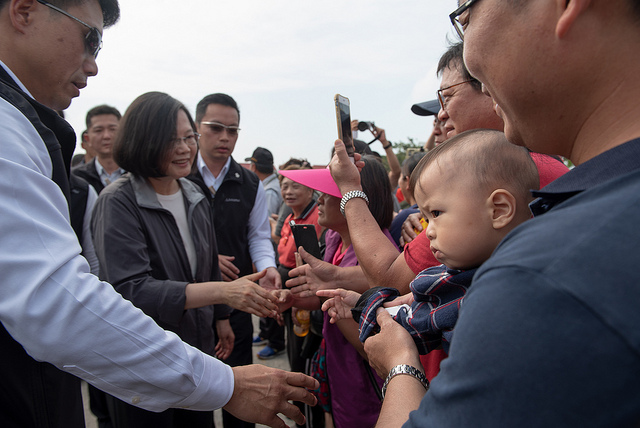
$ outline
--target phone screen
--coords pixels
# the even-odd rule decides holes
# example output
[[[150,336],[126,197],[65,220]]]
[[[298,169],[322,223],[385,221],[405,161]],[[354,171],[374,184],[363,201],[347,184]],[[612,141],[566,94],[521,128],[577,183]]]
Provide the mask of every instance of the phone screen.
[[[315,257],[322,260],[322,256],[314,225],[310,224],[297,224],[290,224],[295,243],[297,248],[301,246],[309,253]]]
[[[350,107],[349,99],[337,93],[334,98],[336,109],[336,114],[338,129],[338,138],[344,142],[347,152],[352,161],[354,160],[354,154],[355,150],[353,141],[351,128]]]

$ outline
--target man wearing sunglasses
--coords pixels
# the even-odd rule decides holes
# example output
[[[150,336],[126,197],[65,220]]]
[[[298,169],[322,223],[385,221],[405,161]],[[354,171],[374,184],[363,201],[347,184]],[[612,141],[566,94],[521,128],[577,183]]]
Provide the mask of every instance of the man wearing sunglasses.
[[[172,407],[208,410],[223,406],[240,417],[280,426],[277,413],[282,412],[302,421],[305,417],[286,400],[316,401],[302,387],[313,388],[316,383],[303,375],[254,366],[233,369],[185,344],[175,335],[159,328],[155,322],[125,300],[110,286],[89,273],[89,264],[80,254],[80,247],[69,221],[69,167],[76,139],[72,128],[54,110],[64,110],[86,85],[88,77],[97,75],[96,57],[101,46],[101,31],[117,22],[120,13],[117,0],[69,0],[52,3],[42,0],[0,0],[0,207],[0,274],[0,427],[85,427],[78,377],[121,399],[149,410],[159,411]]]
[[[267,273],[260,281],[260,285],[269,288],[281,288],[280,276],[276,269],[274,248],[272,244],[265,191],[256,174],[238,164],[232,156],[239,135],[240,112],[236,101],[228,94],[216,93],[205,96],[196,106],[195,118],[197,129],[201,135],[199,143],[200,149],[190,179],[200,186],[210,200],[213,209],[220,268],[224,280],[229,281],[253,273],[254,269],[261,271],[266,269]],[[225,362],[233,366],[251,364],[253,357],[252,353],[253,327],[251,315],[246,312],[235,310],[231,313],[230,322],[235,335],[234,347],[231,355]],[[236,418],[225,411],[223,415],[225,428],[254,426]]]
[[[415,398],[424,395],[418,410],[412,413],[405,427],[546,427],[611,427],[640,425],[640,310],[640,269],[640,227],[640,84],[638,77],[640,63],[640,0],[539,0],[531,1],[469,0],[450,16],[465,44],[465,61],[471,73],[482,82],[505,124],[507,139],[538,152],[567,156],[577,167],[537,193],[531,207],[535,217],[506,237],[489,260],[478,270],[460,313],[448,360],[426,394],[421,384],[410,376],[397,376],[390,380],[379,426],[398,426],[403,423],[392,418],[417,405]],[[373,364],[383,371],[414,358],[411,348],[401,345],[406,338],[384,313],[378,314],[382,331],[364,344]]]

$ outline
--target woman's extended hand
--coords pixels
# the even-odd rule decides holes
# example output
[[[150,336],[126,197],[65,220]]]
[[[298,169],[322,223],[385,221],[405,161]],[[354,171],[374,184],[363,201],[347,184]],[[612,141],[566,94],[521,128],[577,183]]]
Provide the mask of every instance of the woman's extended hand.
[[[316,295],[320,297],[327,297],[328,299],[323,303],[322,308],[330,317],[330,323],[335,323],[340,320],[345,319],[352,319],[351,310],[356,304],[361,295],[354,291],[339,289],[335,289],[333,290],[317,290]]]

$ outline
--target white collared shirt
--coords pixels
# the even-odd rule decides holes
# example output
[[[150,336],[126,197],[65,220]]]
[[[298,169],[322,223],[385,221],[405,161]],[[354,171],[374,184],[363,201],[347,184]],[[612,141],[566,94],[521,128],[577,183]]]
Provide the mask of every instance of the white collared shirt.
[[[95,159],[95,167],[98,175],[102,183],[105,187],[112,183],[122,176],[126,171],[120,167],[110,174],[104,168],[99,161],[97,157]]]
[[[33,125],[12,105],[0,98],[0,203],[2,207],[0,249],[0,320],[9,333],[38,361],[46,361],[61,369],[86,380],[97,387],[125,401],[153,411],[160,411],[172,407],[188,407],[194,410],[211,410],[225,405],[233,394],[234,377],[230,367],[184,343],[175,334],[161,329],[154,321],[115,291],[111,285],[90,274],[88,262],[80,255],[81,248],[70,224],[67,201],[58,185],[51,180],[52,164],[46,147]]]

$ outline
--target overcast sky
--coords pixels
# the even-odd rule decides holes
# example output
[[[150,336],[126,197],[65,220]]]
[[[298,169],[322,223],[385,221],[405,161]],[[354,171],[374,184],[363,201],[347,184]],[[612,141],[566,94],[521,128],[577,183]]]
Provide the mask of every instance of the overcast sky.
[[[337,92],[350,98],[352,119],[372,121],[386,130],[388,139],[394,142],[414,139],[423,143],[429,135],[432,120],[414,115],[409,109],[413,103],[434,99],[438,84],[435,69],[438,59],[455,35],[447,15],[457,6],[456,0],[327,0],[323,1],[251,0],[220,1],[212,0],[120,0],[122,19],[113,27],[105,30],[103,48],[98,58],[99,74],[89,79],[88,85],[66,111],[66,116],[78,135],[83,131],[86,111],[96,105],[105,103],[116,107],[123,113],[136,96],[149,91],[163,91],[182,101],[193,114],[198,101],[208,93],[225,92],[236,99],[241,111],[240,136],[233,155],[236,160],[243,161],[258,145],[273,151],[276,164],[281,164],[291,157],[303,157],[315,164],[326,164],[337,133],[333,97]],[[369,142],[373,137],[366,131],[359,138]],[[371,148],[383,154],[380,143],[376,141]]]

